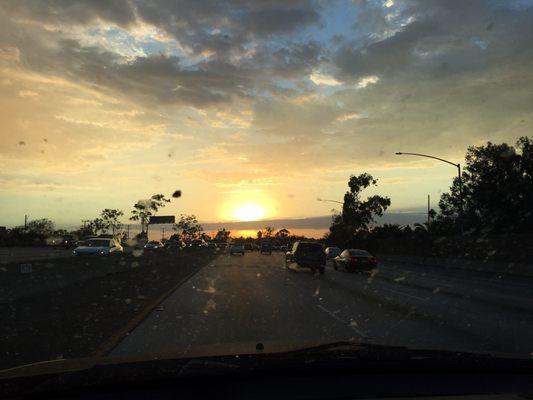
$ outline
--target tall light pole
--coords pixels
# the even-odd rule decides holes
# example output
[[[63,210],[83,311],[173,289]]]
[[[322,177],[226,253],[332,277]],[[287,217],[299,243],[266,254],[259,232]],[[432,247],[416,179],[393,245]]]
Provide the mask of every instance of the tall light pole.
[[[323,202],[331,202],[340,204],[344,204],[344,203],[340,201],[327,199],[323,199],[319,197],[315,200]]]
[[[457,168],[458,172],[459,192],[459,208],[460,218],[459,216],[461,233],[463,232],[463,189],[461,173],[461,168],[460,163],[456,163],[437,157],[429,155],[419,153],[403,152],[396,152],[395,155],[409,155],[423,157],[433,159],[452,165]]]

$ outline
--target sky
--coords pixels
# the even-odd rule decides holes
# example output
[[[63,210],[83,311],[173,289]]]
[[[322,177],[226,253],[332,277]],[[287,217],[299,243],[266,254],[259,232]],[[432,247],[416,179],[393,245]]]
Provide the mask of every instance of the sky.
[[[380,184],[367,192],[390,196],[392,211],[423,209],[430,193],[434,207],[456,173],[452,166],[425,159],[393,155],[397,151],[427,153],[462,163],[467,146],[489,142],[512,142],[533,132],[533,1],[448,0],[320,1],[213,1],[127,0],[105,1],[47,0],[40,1],[3,0],[0,7],[0,225],[21,225],[27,213],[31,219],[48,217],[63,226],[96,217],[102,208],[119,208],[128,216],[133,204],[158,192],[169,196],[178,188],[184,195],[172,201],[160,214],[195,213],[201,221],[218,222],[255,219],[300,218],[328,215],[335,204],[317,201],[317,197],[341,201],[350,175],[369,171]]]

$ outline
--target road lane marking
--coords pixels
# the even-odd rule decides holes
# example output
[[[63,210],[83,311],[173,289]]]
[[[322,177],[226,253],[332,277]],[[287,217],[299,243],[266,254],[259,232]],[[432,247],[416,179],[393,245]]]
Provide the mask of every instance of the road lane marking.
[[[357,328],[352,324],[351,323],[344,320],[335,314],[339,311],[333,312],[331,311],[321,305],[318,305],[318,308],[325,312],[333,318],[344,325],[348,327],[358,334],[361,338],[366,339],[372,339],[369,337],[363,332]]]
[[[384,288],[379,288],[382,290],[388,291],[393,293],[409,297],[420,300],[425,301],[428,299],[406,293],[400,291],[396,291],[396,290]]]

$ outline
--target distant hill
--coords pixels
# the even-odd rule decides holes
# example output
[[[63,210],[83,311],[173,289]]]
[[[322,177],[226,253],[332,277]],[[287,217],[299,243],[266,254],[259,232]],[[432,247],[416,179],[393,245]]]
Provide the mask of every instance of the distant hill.
[[[272,226],[278,229],[282,228],[305,229],[328,229],[331,224],[331,215],[294,219],[275,219],[256,221],[226,222],[206,223],[201,223],[206,231],[216,230],[224,227],[230,230],[252,230],[264,228],[266,226]],[[418,222],[426,222],[426,213],[419,210],[406,210],[408,211],[392,212],[385,213],[383,217],[377,219],[377,225],[390,224],[410,225]]]

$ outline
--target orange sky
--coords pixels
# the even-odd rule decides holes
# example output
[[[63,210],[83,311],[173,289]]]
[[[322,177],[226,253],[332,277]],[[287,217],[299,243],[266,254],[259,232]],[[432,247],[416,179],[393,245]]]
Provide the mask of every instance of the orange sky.
[[[4,1],[0,5],[0,225],[22,225],[26,213],[30,219],[48,217],[63,226],[96,217],[102,208],[119,208],[128,216],[133,204],[156,193],[170,194],[180,188],[184,196],[168,205],[163,214],[195,213],[202,222],[279,218],[297,218],[329,214],[335,204],[316,201],[317,197],[342,200],[350,174],[368,172],[379,179],[379,188],[368,191],[390,196],[393,210],[424,207],[429,193],[435,208],[439,195],[447,190],[456,172],[452,166],[427,160],[394,156],[395,151],[425,152],[461,163],[467,146],[492,141],[512,141],[533,131],[533,96],[531,34],[531,10],[523,1],[498,14],[491,5],[459,11],[451,4],[421,6],[400,1],[338,2],[319,7],[316,2],[298,2],[290,6],[268,1],[224,8],[194,2],[184,10],[165,3],[147,5],[126,1],[119,10],[104,2],[69,2],[61,8],[51,2]],[[489,17],[494,27],[487,30]]]

